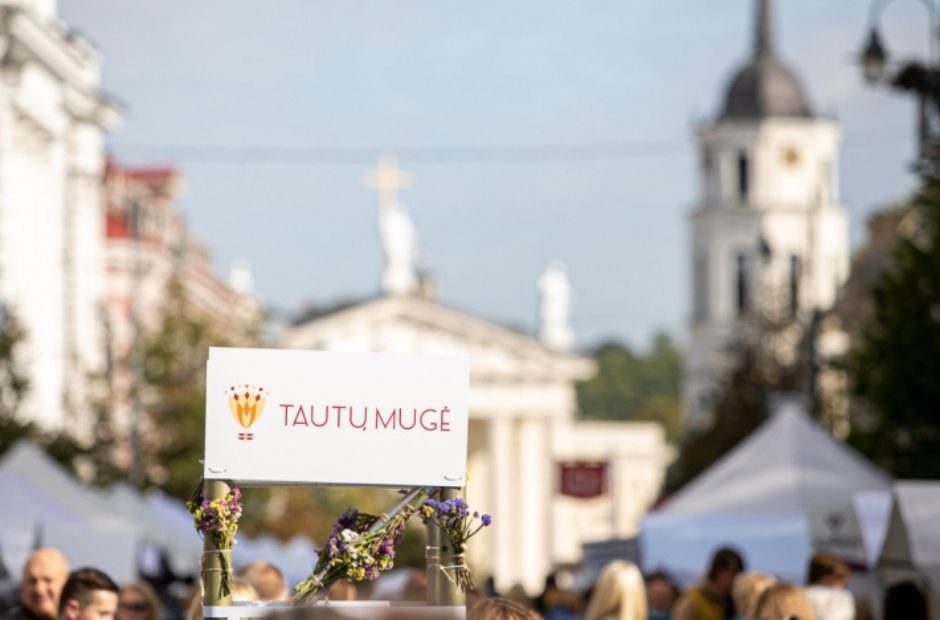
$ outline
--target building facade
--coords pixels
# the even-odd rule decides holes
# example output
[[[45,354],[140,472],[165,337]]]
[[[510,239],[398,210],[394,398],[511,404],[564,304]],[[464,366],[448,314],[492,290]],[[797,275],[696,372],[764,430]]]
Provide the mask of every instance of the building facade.
[[[67,30],[55,18],[55,3],[50,0],[0,2],[0,185],[0,300],[26,331],[17,353],[30,385],[19,415],[47,429],[80,428],[87,424],[88,378],[104,371],[104,218],[101,192],[104,163],[104,134],[120,122],[119,109],[100,93],[100,61],[97,53],[87,41]]]
[[[700,155],[700,199],[690,215],[692,301],[687,362],[683,389],[685,428],[694,431],[709,427],[714,397],[742,349],[756,344],[773,349],[773,355],[787,364],[794,355],[801,331],[815,311],[830,308],[849,271],[848,217],[838,202],[838,125],[814,113],[796,75],[781,61],[774,46],[770,0],[757,0],[753,49],[749,60],[733,76],[716,120],[699,129],[697,137]],[[790,325],[783,338],[770,342],[764,327]]]
[[[478,544],[470,545],[470,562],[479,576],[493,575],[497,588],[504,591],[519,583],[533,596],[542,590],[545,576],[556,566],[580,561],[582,543],[636,535],[640,519],[659,494],[666,468],[674,455],[659,424],[651,423],[584,423],[576,421],[575,380],[590,378],[595,370],[590,360],[553,348],[533,338],[416,295],[385,295],[300,323],[285,333],[280,346],[324,351],[396,353],[467,356],[470,361],[469,427],[467,500],[475,508],[492,514],[497,525],[482,534]],[[605,463],[607,470],[607,492],[588,499],[561,495],[559,465],[571,462]]]
[[[261,308],[254,295],[251,275],[246,268],[235,268],[227,281],[215,275],[207,246],[185,226],[180,211],[180,202],[184,186],[179,170],[163,167],[127,167],[110,160],[107,164],[104,182],[106,206],[104,216],[106,235],[106,323],[108,335],[108,357],[112,362],[111,382],[114,420],[120,428],[127,429],[133,412],[132,391],[135,347],[142,335],[156,331],[167,310],[169,286],[177,285],[186,312],[210,325],[225,327],[233,342],[245,342],[258,326],[261,319]]]

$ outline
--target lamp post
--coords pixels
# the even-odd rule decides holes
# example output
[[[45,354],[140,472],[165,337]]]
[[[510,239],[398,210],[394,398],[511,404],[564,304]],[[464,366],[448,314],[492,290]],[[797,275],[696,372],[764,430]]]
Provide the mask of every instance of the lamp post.
[[[920,170],[928,169],[932,160],[940,154],[940,63],[937,58],[938,40],[938,11],[935,0],[919,0],[927,10],[928,24],[928,54],[925,62],[907,61],[894,68],[889,66],[889,55],[878,28],[882,11],[894,0],[873,0],[869,18],[870,24],[868,36],[860,57],[864,79],[870,84],[884,83],[893,89],[913,93],[918,99],[918,160],[915,167]]]

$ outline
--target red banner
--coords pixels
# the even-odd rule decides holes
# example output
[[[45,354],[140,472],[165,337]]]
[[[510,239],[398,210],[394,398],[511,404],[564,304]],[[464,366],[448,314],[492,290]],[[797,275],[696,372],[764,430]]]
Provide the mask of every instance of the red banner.
[[[583,499],[598,497],[607,494],[607,462],[570,462],[559,464],[559,476],[560,480],[559,491],[562,495]]]

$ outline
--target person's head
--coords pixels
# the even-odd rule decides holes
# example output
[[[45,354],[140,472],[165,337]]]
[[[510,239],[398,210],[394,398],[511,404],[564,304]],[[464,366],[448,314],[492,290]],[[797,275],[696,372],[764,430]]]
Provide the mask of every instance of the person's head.
[[[44,548],[36,551],[29,557],[23,570],[21,585],[21,595],[24,606],[30,613],[39,618],[50,620],[57,618],[60,594],[69,574],[69,565],[64,555],[56,549]]]
[[[620,560],[615,560],[607,565],[602,571],[599,577],[585,614],[585,620],[596,620],[606,617],[614,617],[620,620],[645,620],[647,616],[647,605],[644,580],[638,568],[631,563]]]
[[[334,582],[330,587],[328,591],[327,599],[333,601],[353,601],[358,599],[358,591],[356,583],[345,579],[341,579]]]
[[[732,592],[732,597],[737,615],[746,618],[753,618],[755,614],[758,600],[765,590],[775,583],[775,578],[768,574],[755,571],[749,571],[738,574],[733,583]]]
[[[678,590],[669,575],[661,571],[657,571],[648,575],[645,580],[647,601],[650,611],[661,612],[667,612],[671,610],[678,596]]]
[[[237,576],[245,579],[255,588],[259,601],[283,601],[288,599],[287,583],[281,571],[271,563],[258,560],[245,565],[237,571]]]
[[[512,585],[502,598],[504,598],[528,609],[532,609],[534,608],[532,599],[528,595],[524,587],[521,583],[517,583]]]
[[[239,577],[232,578],[231,591],[231,597],[233,602],[255,602],[260,600],[257,592],[253,585],[246,579]]]
[[[844,588],[851,575],[851,569],[847,563],[835,556],[824,552],[818,552],[813,555],[808,566],[807,583],[811,585],[819,585],[829,587]]]
[[[884,600],[883,615],[883,620],[927,620],[927,604],[923,593],[915,584],[909,581],[905,581],[891,586],[887,589]]]
[[[60,597],[58,619],[63,620],[113,620],[118,607],[119,589],[113,580],[105,573],[97,569],[87,567],[71,572],[64,586]]]
[[[126,585],[120,590],[116,620],[162,620],[162,608],[159,599],[151,586],[142,582],[134,582]]]
[[[513,601],[501,597],[482,599],[470,608],[466,620],[539,620],[540,616],[533,610]]]
[[[713,555],[707,577],[712,586],[723,596],[730,596],[734,578],[745,569],[743,560],[740,554],[735,550],[728,547],[718,549]]]
[[[758,600],[753,620],[816,620],[816,614],[814,609],[803,590],[792,584],[784,582],[778,582],[765,590]]]

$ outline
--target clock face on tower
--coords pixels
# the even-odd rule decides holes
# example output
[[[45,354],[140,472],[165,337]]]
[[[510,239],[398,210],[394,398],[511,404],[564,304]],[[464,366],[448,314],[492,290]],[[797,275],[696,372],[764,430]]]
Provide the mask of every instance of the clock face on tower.
[[[782,153],[782,158],[785,165],[791,168],[796,167],[800,161],[800,152],[794,147],[786,147]]]

